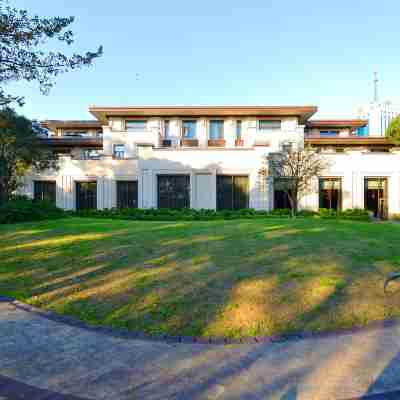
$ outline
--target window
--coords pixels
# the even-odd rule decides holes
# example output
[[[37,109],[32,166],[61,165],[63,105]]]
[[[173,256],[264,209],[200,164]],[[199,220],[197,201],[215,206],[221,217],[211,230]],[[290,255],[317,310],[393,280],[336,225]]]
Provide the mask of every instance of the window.
[[[127,132],[145,131],[146,129],[147,121],[145,120],[126,120],[125,123],[125,127]]]
[[[184,139],[196,139],[196,135],[197,121],[195,120],[186,120],[182,121],[182,135]]]
[[[339,131],[333,130],[322,130],[324,131],[320,131],[320,136],[327,137],[332,137],[337,136],[339,135]]]
[[[241,140],[242,132],[242,122],[241,120],[237,120],[236,123],[236,140]]]
[[[342,189],[341,178],[321,178],[319,181],[319,208],[333,209],[337,210],[342,208]]]
[[[122,144],[115,144],[113,148],[113,154],[114,158],[118,159],[122,159],[125,158],[125,146]]]
[[[97,209],[97,184],[95,180],[91,182],[76,182],[76,206],[77,210],[86,209]]]
[[[285,190],[288,186],[288,179],[290,178],[278,178],[274,179],[274,209],[292,209],[287,190]]]
[[[238,176],[219,175],[217,178],[217,210],[226,209],[239,209],[248,208],[249,199],[248,190],[249,185],[248,180],[249,180],[248,176]]]
[[[92,159],[100,159],[100,158],[102,154],[102,150],[94,149],[84,149],[82,152],[83,159],[87,160]]]
[[[91,135],[87,132],[89,131],[81,130],[83,131],[64,131],[64,132],[63,136],[68,137],[86,137]]]
[[[214,140],[219,140],[224,138],[224,121],[222,120],[210,120],[209,127],[209,139]]]
[[[383,152],[387,153],[390,152],[388,148],[372,148],[371,147],[370,152],[380,153]]]
[[[34,181],[34,200],[39,201],[46,201],[50,202],[54,204],[56,203],[56,185],[55,181]]]
[[[281,121],[279,120],[259,120],[258,122],[259,126],[259,130],[264,131],[271,131],[280,130],[281,128]]]
[[[190,208],[190,175],[158,175],[158,208]]]
[[[117,181],[117,208],[138,208],[138,181]]]
[[[165,120],[164,123],[164,136],[165,138],[169,138],[170,136],[170,122],[169,120]]]

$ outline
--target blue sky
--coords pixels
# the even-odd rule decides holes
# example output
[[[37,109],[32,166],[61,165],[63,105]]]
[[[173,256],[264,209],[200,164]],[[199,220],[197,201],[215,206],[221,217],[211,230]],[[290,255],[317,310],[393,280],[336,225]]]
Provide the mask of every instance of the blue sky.
[[[371,101],[373,70],[380,72],[380,97],[400,104],[399,67],[400,63],[398,14],[400,16],[400,2],[393,0],[379,2],[375,0],[297,1],[259,0],[255,1],[215,0],[190,1],[74,0],[63,1],[47,0],[12,0],[12,4],[43,16],[76,16],[72,29],[76,35],[74,50],[83,51],[104,45],[104,55],[93,67],[58,76],[56,85],[48,96],[41,95],[35,84],[19,83],[8,88],[26,97],[26,105],[19,111],[31,118],[71,119],[92,118],[87,110],[90,105],[212,104],[318,105],[320,110],[318,117],[348,116],[359,105]]]

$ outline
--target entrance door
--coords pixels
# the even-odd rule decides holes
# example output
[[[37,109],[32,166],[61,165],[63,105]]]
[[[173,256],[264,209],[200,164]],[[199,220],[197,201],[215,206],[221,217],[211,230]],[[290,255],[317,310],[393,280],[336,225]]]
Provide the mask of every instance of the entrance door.
[[[388,215],[388,209],[387,200],[388,196],[387,183],[388,183],[387,178],[365,178],[364,189],[364,208],[368,210],[373,212],[375,218],[387,219]]]
[[[97,209],[97,185],[96,180],[92,182],[76,182],[76,206],[77,210],[86,209]]]

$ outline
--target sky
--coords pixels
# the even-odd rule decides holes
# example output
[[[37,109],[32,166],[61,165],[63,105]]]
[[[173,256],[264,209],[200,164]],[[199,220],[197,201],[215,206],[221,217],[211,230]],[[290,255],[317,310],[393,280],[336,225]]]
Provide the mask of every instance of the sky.
[[[26,105],[18,111],[33,119],[91,119],[88,106],[153,105],[315,105],[319,107],[318,117],[350,117],[359,105],[371,102],[373,93],[373,72],[378,70],[380,77],[379,88],[380,98],[400,105],[400,32],[398,20],[400,13],[400,0],[336,0],[332,2],[312,0],[293,1],[289,0],[203,0],[199,1],[157,0],[9,0],[11,5],[41,16],[76,16],[71,28],[75,34],[75,43],[71,46],[58,46],[67,53],[94,50],[101,44],[104,48],[104,54],[93,66],[59,76],[49,96],[41,95],[37,85],[24,82],[8,85],[8,90],[26,97]]]

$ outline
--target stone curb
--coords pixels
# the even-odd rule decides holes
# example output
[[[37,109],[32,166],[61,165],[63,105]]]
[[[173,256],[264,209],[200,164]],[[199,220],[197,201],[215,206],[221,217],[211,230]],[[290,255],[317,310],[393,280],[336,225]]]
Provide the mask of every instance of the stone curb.
[[[154,335],[122,328],[115,328],[100,326],[94,326],[74,317],[61,315],[52,311],[41,309],[36,307],[19,301],[10,297],[0,295],[0,302],[5,302],[9,303],[18,309],[26,311],[53,321],[65,324],[92,332],[99,333],[119,338],[144,340],[172,344],[179,344],[220,345],[231,345],[271,343],[282,343],[314,338],[317,339],[326,338],[339,335],[348,335],[360,332],[366,332],[385,327],[392,327],[400,324],[400,319],[387,320],[371,322],[366,326],[318,333],[306,332],[298,332],[287,334],[267,336],[245,337],[240,338],[202,337]]]

